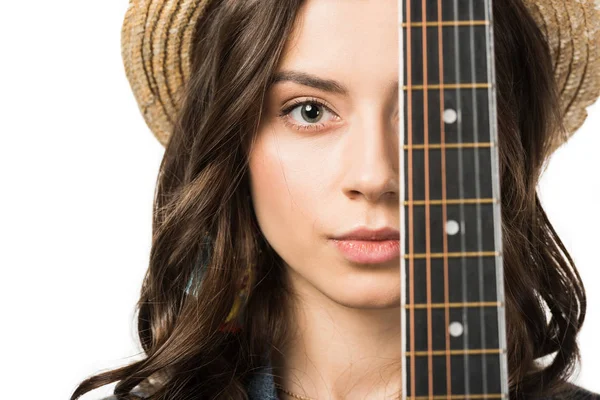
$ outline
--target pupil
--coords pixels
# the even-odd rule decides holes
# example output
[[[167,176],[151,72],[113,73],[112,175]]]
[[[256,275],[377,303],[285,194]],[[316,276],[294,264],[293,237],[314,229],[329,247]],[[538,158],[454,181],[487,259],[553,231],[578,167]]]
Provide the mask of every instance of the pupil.
[[[303,107],[302,108],[302,116],[310,122],[317,122],[311,120],[317,119],[320,117],[321,113],[318,109],[318,107],[314,107],[313,105],[309,104],[308,104]]]

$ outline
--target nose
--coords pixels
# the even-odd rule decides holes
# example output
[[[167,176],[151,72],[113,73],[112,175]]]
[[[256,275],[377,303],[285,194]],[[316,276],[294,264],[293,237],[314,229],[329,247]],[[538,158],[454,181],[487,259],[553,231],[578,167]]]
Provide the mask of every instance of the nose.
[[[362,196],[369,202],[381,201],[382,197],[396,202],[399,197],[399,155],[398,151],[399,135],[397,117],[383,109],[373,106],[362,108],[362,112],[357,115],[355,123],[349,128],[348,137],[348,148],[346,153],[349,157],[345,160],[347,165],[343,188],[345,194],[350,198]]]

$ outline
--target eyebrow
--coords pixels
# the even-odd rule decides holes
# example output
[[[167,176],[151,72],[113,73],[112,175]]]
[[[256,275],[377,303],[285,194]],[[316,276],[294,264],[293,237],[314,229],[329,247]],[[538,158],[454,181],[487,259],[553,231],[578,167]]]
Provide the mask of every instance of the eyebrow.
[[[274,75],[269,86],[282,82],[292,82],[306,86],[312,87],[324,91],[343,95],[347,95],[349,91],[344,85],[337,81],[321,78],[320,77],[303,72],[297,71],[282,71],[274,74]]]
[[[269,85],[269,87],[277,83],[284,82],[292,82],[306,86],[312,87],[324,91],[339,94],[344,96],[348,95],[349,91],[344,85],[337,81],[321,78],[317,76],[303,72],[297,71],[282,71],[274,74]],[[397,97],[399,93],[399,81],[395,81],[391,86],[393,87],[393,97]]]

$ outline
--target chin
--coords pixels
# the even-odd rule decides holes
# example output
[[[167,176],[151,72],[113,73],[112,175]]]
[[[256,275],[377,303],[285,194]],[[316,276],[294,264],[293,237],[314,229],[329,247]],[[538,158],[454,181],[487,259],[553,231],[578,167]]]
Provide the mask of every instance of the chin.
[[[382,296],[378,295],[372,296],[362,296],[355,293],[347,296],[342,296],[331,299],[337,302],[337,303],[349,308],[360,309],[387,309],[400,307],[400,295],[394,296]]]
[[[320,260],[317,264],[321,267],[308,269],[291,267],[286,263],[287,269],[293,285],[298,291],[300,296],[305,295],[311,297],[325,296],[331,301],[349,308],[364,309],[377,309],[396,308],[400,307],[400,265],[398,261],[379,265],[359,265],[349,263],[345,260],[334,259],[328,261]]]
[[[384,274],[377,276],[366,276],[362,273],[355,276],[347,276],[346,279],[339,279],[334,281],[334,286],[328,284],[326,289],[328,297],[340,304],[350,308],[369,309],[375,309],[398,308],[400,305],[400,284],[399,270],[395,270],[395,276],[391,276]]]

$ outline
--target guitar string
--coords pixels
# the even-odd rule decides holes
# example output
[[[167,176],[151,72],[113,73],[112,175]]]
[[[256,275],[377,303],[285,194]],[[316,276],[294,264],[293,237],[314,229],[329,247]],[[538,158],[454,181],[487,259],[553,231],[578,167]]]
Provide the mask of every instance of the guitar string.
[[[427,345],[427,361],[428,371],[427,376],[429,397],[433,397],[433,375],[432,333],[431,298],[431,257],[429,256],[431,252],[430,221],[430,217],[429,192],[430,188],[429,175],[429,150],[424,148],[423,154],[424,158],[424,196],[426,204],[424,208],[425,214],[425,227],[426,281]],[[423,123],[424,145],[427,148],[429,141],[429,129],[428,120],[429,116],[428,103],[428,81],[427,32],[427,23],[422,23],[421,43],[422,61],[423,111]],[[421,20],[427,22],[427,0],[422,0],[421,5]]]
[[[477,142],[479,127],[477,101],[475,87],[471,91],[471,102],[473,109],[472,115],[473,123],[473,127],[472,131],[473,137],[473,142]],[[476,198],[481,198],[480,166],[479,159],[479,149],[474,149],[475,187],[475,192]],[[475,59],[475,48],[474,29],[472,24],[469,29],[470,38],[471,74],[471,82],[476,82]],[[476,208],[477,238],[477,252],[483,251],[482,238],[481,204],[477,203]],[[478,268],[479,301],[483,302],[484,285],[483,266],[483,258],[479,255],[477,259]],[[486,354],[481,354],[481,374],[483,394],[487,395],[488,391]],[[484,309],[481,305],[479,308],[479,315],[481,348],[487,348],[485,323],[484,322]],[[473,0],[469,0],[469,19],[474,20]],[[496,149],[490,146],[489,151],[491,152]]]
[[[445,308],[444,313],[444,317],[446,357],[446,388],[447,398],[450,399],[452,394],[451,375],[450,337],[449,330],[449,289],[448,266],[448,241],[447,235],[443,231],[443,251],[444,255],[443,262],[444,288],[443,287]],[[445,123],[443,116],[445,107],[444,84],[443,40],[443,29],[441,23],[443,19],[442,12],[442,5],[441,0],[438,0],[437,4],[438,22],[438,69],[440,89],[439,95],[440,97],[440,142],[445,145]],[[447,221],[446,186],[446,155],[445,146],[441,146],[441,156],[442,198],[442,221]]]
[[[412,167],[413,156],[412,141],[412,53],[411,4],[411,0],[406,0],[406,19],[408,24],[408,28],[406,32],[407,72],[407,84],[408,88],[407,93],[407,119],[408,143],[409,147],[407,168],[408,182],[408,196],[409,202],[408,215],[409,235],[408,233],[409,250],[409,254],[414,254],[414,218]],[[415,329],[414,325],[415,317],[415,308],[411,307],[409,312],[410,316],[410,349],[411,353],[410,362],[410,393],[411,397],[416,397],[416,370],[415,341]],[[414,303],[414,267],[415,257],[409,257],[409,301],[412,306]]]
[[[459,55],[460,43],[459,39],[458,26],[454,25],[453,34],[454,32],[454,46],[455,82],[460,83],[460,64]],[[463,361],[465,394],[467,396],[471,395],[470,384],[470,368],[468,351],[466,351],[463,357]],[[464,198],[463,175],[463,159],[462,148],[459,146],[457,150],[458,156],[458,178],[459,198]],[[457,126],[458,143],[462,143],[462,103],[458,87],[458,84],[455,93],[458,113]],[[464,210],[464,205],[461,201],[459,205],[460,236],[461,248],[461,253],[465,254],[465,234],[464,229],[465,225]],[[469,335],[469,329],[467,317],[467,309],[463,305],[461,314],[463,326],[463,349],[469,349],[468,337]],[[461,276],[462,302],[466,303],[467,284],[466,279],[466,257],[462,256],[460,259],[461,265]],[[458,21],[458,4],[457,0],[453,0],[453,16],[454,21]]]

